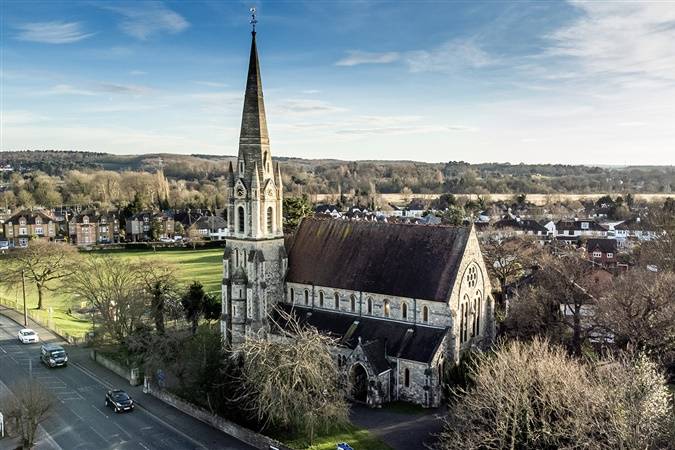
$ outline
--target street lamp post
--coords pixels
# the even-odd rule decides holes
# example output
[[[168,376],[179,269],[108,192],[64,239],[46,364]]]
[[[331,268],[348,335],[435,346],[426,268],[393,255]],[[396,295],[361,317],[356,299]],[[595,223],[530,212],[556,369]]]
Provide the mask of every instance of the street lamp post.
[[[22,283],[23,303],[23,304],[24,326],[27,327],[27,310],[26,301],[25,282],[25,278],[24,271],[22,268],[21,275]]]

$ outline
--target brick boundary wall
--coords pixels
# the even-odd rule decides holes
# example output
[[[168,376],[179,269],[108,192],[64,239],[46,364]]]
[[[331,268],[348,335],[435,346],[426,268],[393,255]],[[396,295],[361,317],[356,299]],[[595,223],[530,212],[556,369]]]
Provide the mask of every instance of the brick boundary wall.
[[[291,448],[271,438],[255,432],[219,416],[213,414],[205,409],[190,403],[171,393],[148,384],[147,389],[149,394],[186,414],[228,434],[245,443],[262,450],[276,449],[281,450],[292,450]]]

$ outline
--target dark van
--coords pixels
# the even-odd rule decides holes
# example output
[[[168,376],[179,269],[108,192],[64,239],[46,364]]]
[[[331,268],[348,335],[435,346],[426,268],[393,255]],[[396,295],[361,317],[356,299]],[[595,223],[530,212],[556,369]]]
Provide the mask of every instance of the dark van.
[[[50,368],[67,365],[68,357],[66,352],[62,346],[55,344],[43,344],[41,348],[41,361]]]

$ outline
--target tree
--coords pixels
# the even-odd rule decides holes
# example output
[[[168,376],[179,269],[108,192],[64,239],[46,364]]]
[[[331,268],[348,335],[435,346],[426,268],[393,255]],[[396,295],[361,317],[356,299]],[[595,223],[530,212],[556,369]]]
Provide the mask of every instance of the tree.
[[[265,425],[279,426],[294,432],[302,431],[312,444],[316,431],[329,429],[342,426],[348,422],[348,406],[344,397],[344,388],[338,375],[339,371],[335,359],[331,353],[331,348],[336,342],[311,327],[301,327],[292,317],[285,313],[281,313],[283,319],[287,324],[283,339],[269,339],[264,336],[251,336],[235,351],[242,362],[242,376],[239,400]]]
[[[534,285],[526,285],[518,289],[510,301],[508,314],[503,324],[502,331],[505,336],[511,339],[520,339],[529,340],[539,337],[546,337],[552,340],[558,340],[563,334],[564,328],[561,317],[560,304],[540,286],[535,283]]]
[[[37,309],[43,309],[43,298],[45,290],[50,290],[50,282],[69,276],[75,267],[78,254],[76,249],[70,245],[38,239],[31,241],[28,247],[16,250],[12,253],[13,267],[13,278],[18,279],[22,270],[27,280],[35,284],[38,294],[38,300]]]
[[[8,422],[12,421],[21,436],[23,449],[33,449],[38,425],[48,418],[49,414],[52,409],[54,404],[54,400],[50,393],[33,380],[27,380],[18,383],[0,399],[0,408],[6,416]]]
[[[592,277],[593,264],[575,253],[560,256],[547,256],[540,259],[541,266],[537,272],[536,282],[545,303],[558,306],[561,310],[561,321],[572,333],[569,343],[570,350],[576,355],[581,355],[583,345],[595,330],[594,324],[585,318],[588,307],[595,303],[599,294],[599,286]]]
[[[303,218],[312,214],[313,210],[310,202],[307,196],[304,195],[300,197],[288,197],[283,199],[283,220],[284,232],[291,233],[296,229],[302,219]]]
[[[441,217],[445,223],[452,225],[458,226],[463,224],[466,215],[464,210],[461,206],[451,205],[446,210],[441,212]]]
[[[155,242],[159,240],[162,235],[163,228],[162,223],[162,218],[156,217],[151,219],[150,234],[150,239]]]
[[[595,313],[595,322],[612,337],[615,344],[621,348],[635,348],[643,351],[663,362],[668,366],[675,367],[675,274],[671,272],[652,272],[647,270],[633,269],[619,277],[615,282],[613,288],[604,296],[598,298]]]
[[[215,320],[219,318],[221,313],[221,308],[220,304],[214,296],[205,293],[204,289],[201,283],[197,281],[193,281],[182,296],[181,303],[185,312],[186,321],[190,322],[192,335],[197,334],[198,325],[200,318],[204,318],[208,320]]]
[[[672,424],[672,410],[665,378],[651,361],[643,357],[625,357],[593,363],[579,360],[569,356],[562,348],[549,346],[545,340],[536,339],[528,343],[516,341],[500,345],[494,352],[479,355],[470,371],[471,387],[454,389],[455,402],[451,405],[448,418],[440,442],[440,449],[556,449],[560,448],[617,449],[655,449],[672,448],[671,433],[668,427]]]
[[[483,234],[481,249],[486,261],[487,268],[491,275],[498,280],[500,290],[502,294],[501,299],[503,304],[503,297],[507,285],[523,274],[524,270],[532,266],[535,260],[534,256],[539,250],[534,242],[524,237],[518,236],[506,236],[501,232],[492,232]]]
[[[107,256],[93,256],[82,260],[70,276],[65,287],[66,291],[88,302],[92,307],[96,323],[104,333],[119,344],[125,344],[127,339],[143,322],[149,303],[139,271],[131,262]]]
[[[150,298],[151,312],[155,325],[156,330],[158,334],[164,334],[165,330],[165,311],[167,308],[167,304],[173,304],[172,300],[179,297],[178,290],[178,282],[175,276],[177,269],[174,265],[166,263],[160,263],[149,265],[143,262],[135,264],[134,270],[139,274],[140,280],[146,293]]]

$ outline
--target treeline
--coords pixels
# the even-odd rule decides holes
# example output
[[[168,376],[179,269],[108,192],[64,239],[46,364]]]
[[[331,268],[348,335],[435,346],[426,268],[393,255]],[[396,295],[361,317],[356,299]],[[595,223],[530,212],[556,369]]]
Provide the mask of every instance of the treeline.
[[[342,194],[353,197],[392,193],[416,194],[465,193],[545,193],[671,193],[675,178],[675,166],[640,166],[616,168],[569,165],[546,165],[495,163],[471,164],[465,162],[429,163],[405,161],[365,161],[309,160],[294,158],[276,158],[281,166],[285,192],[293,196],[304,194]],[[28,206],[32,203],[48,206],[94,202],[115,205],[125,205],[138,193],[153,201],[162,189],[167,190],[168,205],[175,207],[220,207],[224,200],[225,179],[229,164],[235,156],[181,155],[159,154],[133,156],[83,152],[53,151],[22,151],[0,153],[0,166],[9,164],[15,171],[0,174],[0,206]]]

